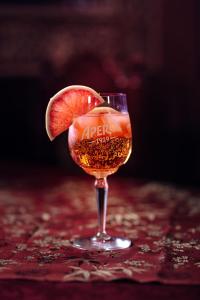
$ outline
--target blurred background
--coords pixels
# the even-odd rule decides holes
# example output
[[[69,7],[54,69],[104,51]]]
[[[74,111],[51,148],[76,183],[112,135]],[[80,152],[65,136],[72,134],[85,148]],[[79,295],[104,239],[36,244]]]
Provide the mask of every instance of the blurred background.
[[[34,166],[61,168],[67,175],[78,174],[82,172],[72,161],[68,153],[66,134],[61,135],[52,144],[47,138],[44,123],[45,110],[50,97],[61,88],[71,84],[81,84],[90,86],[98,91],[119,91],[127,93],[129,109],[133,126],[134,150],[129,162],[119,170],[118,175],[172,182],[185,185],[199,186],[200,180],[200,101],[199,97],[200,71],[200,1],[196,0],[45,0],[1,0],[0,5],[0,87],[1,96],[0,123],[0,172],[1,176],[18,168],[27,167],[29,174]]]

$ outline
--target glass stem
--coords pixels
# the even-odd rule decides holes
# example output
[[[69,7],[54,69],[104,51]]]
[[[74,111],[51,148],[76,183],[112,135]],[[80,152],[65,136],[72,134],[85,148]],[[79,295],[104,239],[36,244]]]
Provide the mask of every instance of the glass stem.
[[[96,194],[98,213],[98,226],[99,228],[96,237],[97,238],[104,241],[108,240],[110,237],[107,235],[106,230],[106,218],[107,204],[108,186],[107,180],[106,177],[104,178],[97,178],[95,181]]]

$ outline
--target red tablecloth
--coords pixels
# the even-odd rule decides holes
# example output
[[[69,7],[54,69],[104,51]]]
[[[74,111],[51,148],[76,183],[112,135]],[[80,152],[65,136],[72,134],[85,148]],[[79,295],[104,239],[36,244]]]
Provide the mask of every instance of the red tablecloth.
[[[114,280],[126,280],[143,283],[156,282],[168,284],[179,284],[196,285],[200,283],[200,192],[155,182],[138,182],[131,179],[120,179],[114,176],[109,178],[110,188],[108,206],[107,228],[108,232],[114,235],[126,236],[132,239],[134,245],[128,250],[109,252],[91,252],[78,250],[73,248],[70,241],[74,237],[82,235],[93,235],[96,231],[97,218],[95,194],[91,177],[77,178],[67,177],[58,173],[27,172],[26,176],[9,179],[5,176],[0,182],[0,287],[5,287],[9,281],[20,285],[19,280],[34,280],[44,285],[48,282],[58,282],[57,286],[65,282],[84,282],[96,284]]]

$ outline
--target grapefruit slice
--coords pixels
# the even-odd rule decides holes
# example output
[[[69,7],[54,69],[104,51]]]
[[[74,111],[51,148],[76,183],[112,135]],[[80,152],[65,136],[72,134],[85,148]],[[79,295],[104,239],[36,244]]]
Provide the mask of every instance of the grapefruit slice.
[[[98,105],[104,102],[102,98],[96,91],[91,88],[86,86],[76,85],[71,85],[61,90],[51,98],[48,104],[46,112],[46,131],[51,141],[60,134],[69,128],[72,123],[74,118],[85,114],[91,110]]]

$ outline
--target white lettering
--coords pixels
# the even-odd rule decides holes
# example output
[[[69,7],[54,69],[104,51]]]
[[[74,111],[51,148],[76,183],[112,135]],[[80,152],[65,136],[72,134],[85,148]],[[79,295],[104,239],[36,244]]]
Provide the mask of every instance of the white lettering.
[[[89,135],[89,127],[86,127],[83,132],[82,135],[82,140],[85,139],[89,139],[90,138]]]
[[[103,135],[103,127],[105,126],[97,126],[97,136],[99,136]]]
[[[95,127],[91,127],[87,126],[89,127],[84,128],[82,135],[82,140],[85,139],[90,139],[94,137],[96,133],[97,138],[98,137],[99,137],[107,135],[111,135],[112,133],[112,131],[110,126],[106,124],[102,125],[100,125]]]

